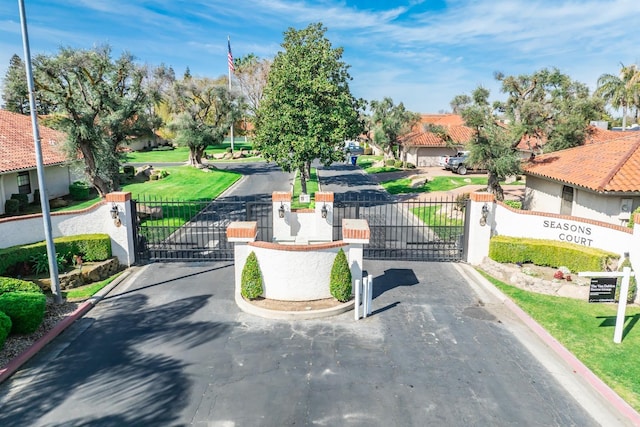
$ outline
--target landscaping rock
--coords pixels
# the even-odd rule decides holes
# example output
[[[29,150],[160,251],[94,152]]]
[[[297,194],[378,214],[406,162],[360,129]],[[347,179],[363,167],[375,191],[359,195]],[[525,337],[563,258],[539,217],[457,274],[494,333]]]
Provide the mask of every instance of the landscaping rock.
[[[117,258],[114,257],[108,260],[93,263],[93,262],[84,263],[81,268],[77,268],[70,272],[59,275],[60,289],[65,290],[75,288],[106,279],[116,273],[121,268]],[[51,280],[46,279],[35,279],[32,281],[41,287],[45,291],[51,291]]]
[[[156,219],[163,219],[163,213],[161,207],[152,207],[142,204],[137,204],[137,214],[140,219],[149,219],[147,218]]]

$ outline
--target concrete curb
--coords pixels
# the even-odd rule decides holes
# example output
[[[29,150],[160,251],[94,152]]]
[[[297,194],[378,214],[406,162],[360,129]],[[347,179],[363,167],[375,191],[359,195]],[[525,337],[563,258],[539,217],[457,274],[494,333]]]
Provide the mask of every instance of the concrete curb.
[[[477,272],[472,266],[464,264],[456,264],[466,275],[471,276],[474,281],[497,298],[506,307],[515,315],[557,355],[578,375],[596,391],[613,407],[623,416],[636,425],[640,426],[640,414],[598,377],[539,324],[509,298]]]
[[[237,305],[242,311],[252,315],[275,320],[304,320],[324,318],[338,315],[344,313],[353,309],[355,301],[352,300],[334,307],[316,310],[300,311],[292,311],[272,310],[256,306],[245,300],[239,292],[235,292],[235,301]]]
[[[17,370],[78,319],[85,315],[91,309],[113,289],[131,274],[131,268],[122,273],[119,277],[86,301],[81,304],[76,310],[59,322],[50,330],[30,347],[12,360],[4,367],[0,371],[0,384],[11,377]]]

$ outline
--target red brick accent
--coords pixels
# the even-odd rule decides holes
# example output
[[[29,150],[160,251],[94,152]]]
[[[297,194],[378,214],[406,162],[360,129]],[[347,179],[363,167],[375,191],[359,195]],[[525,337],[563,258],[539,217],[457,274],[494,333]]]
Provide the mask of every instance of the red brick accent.
[[[479,202],[492,202],[496,199],[492,193],[480,192],[473,192],[469,194],[472,201]]]
[[[334,248],[347,246],[348,244],[343,241],[337,241],[314,244],[283,244],[270,242],[258,241],[248,243],[250,246],[281,251],[301,252],[306,251],[314,251]]]
[[[131,193],[129,192],[113,192],[106,195],[106,202],[125,202],[131,200]]]
[[[226,230],[227,238],[255,239],[257,232],[257,222],[253,221],[237,221],[230,223]]]
[[[292,197],[290,192],[282,192],[274,191],[272,194],[272,201],[275,202],[290,202]]]
[[[297,213],[313,213],[316,211],[313,209],[305,208],[302,208],[298,209],[292,209],[292,212]]]
[[[366,220],[350,219],[342,219],[342,231],[344,240],[349,239],[357,239],[366,240],[370,239],[370,230],[368,224]]]
[[[633,217],[633,220],[634,224],[640,224],[640,213],[635,213]]]
[[[315,201],[316,203],[321,202],[333,202],[334,200],[334,193],[332,192],[316,192],[315,195]]]

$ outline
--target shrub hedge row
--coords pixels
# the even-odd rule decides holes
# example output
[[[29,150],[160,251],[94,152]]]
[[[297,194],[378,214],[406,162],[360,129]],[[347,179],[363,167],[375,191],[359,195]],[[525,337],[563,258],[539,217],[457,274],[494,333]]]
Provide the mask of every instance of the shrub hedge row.
[[[573,272],[586,271],[605,271],[609,268],[616,268],[615,264],[619,258],[619,255],[603,250],[570,243],[539,239],[527,239],[504,236],[496,236],[491,238],[489,252],[489,258],[495,261],[505,263],[531,263],[542,266],[556,267],[565,266]]]
[[[110,237],[106,234],[85,234],[58,238],[54,239],[55,248],[57,253],[71,256],[77,254],[82,254],[85,261],[102,261],[108,259],[112,256]],[[23,245],[21,245],[0,249],[0,275],[4,274],[9,268],[19,263],[28,262],[33,258],[46,254],[46,241]]]
[[[32,282],[8,277],[0,277],[0,295],[10,292],[24,292],[33,293],[42,292],[39,286]]]

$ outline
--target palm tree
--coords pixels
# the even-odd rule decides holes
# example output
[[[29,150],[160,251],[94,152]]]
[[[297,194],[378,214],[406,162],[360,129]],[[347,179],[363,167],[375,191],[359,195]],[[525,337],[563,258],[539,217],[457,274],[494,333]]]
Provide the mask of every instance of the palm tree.
[[[640,97],[640,71],[636,65],[626,66],[622,63],[619,75],[607,74],[601,75],[598,80],[598,86],[595,93],[600,96],[614,108],[618,109],[622,108],[623,117],[622,118],[622,129],[626,130],[626,121],[627,111],[629,107],[634,105],[638,108]]]

